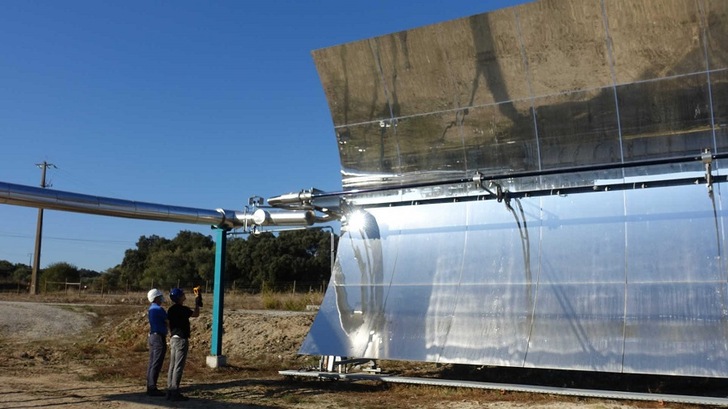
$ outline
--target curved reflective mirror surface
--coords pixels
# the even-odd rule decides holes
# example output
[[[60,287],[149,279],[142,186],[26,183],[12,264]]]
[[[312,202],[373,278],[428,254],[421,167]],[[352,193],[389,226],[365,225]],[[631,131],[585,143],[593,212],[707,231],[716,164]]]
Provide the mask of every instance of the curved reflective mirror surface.
[[[346,214],[332,279],[320,311],[302,347],[301,353],[385,359],[615,372],[728,377],[728,271],[726,265],[725,161],[728,151],[728,2],[721,0],[544,0],[524,5],[316,51],[314,55],[331,110],[341,160]]]

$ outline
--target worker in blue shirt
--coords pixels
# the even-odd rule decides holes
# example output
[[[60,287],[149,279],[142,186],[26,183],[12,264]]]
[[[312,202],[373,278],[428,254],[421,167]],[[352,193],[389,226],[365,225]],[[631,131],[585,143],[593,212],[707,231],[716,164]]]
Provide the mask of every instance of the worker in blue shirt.
[[[165,393],[157,389],[157,381],[162,368],[167,348],[166,338],[167,334],[167,313],[161,305],[164,300],[163,293],[157,289],[153,289],[148,292],[147,297],[151,304],[148,310],[148,318],[150,326],[150,332],[148,337],[149,355],[149,362],[147,372],[147,395],[152,396],[165,396]]]

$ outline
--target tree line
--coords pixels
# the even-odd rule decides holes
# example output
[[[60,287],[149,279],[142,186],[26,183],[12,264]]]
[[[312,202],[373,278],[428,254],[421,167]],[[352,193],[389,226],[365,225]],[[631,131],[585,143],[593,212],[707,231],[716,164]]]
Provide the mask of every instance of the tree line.
[[[127,249],[121,264],[101,272],[79,268],[66,262],[54,263],[39,271],[39,286],[41,291],[53,291],[61,289],[69,283],[78,283],[80,288],[95,291],[143,291],[153,287],[168,289],[177,286],[188,288],[197,285],[212,285],[215,265],[215,243],[211,235],[182,230],[172,240],[155,235],[140,237],[134,249]],[[319,229],[305,229],[274,233],[266,232],[245,237],[233,236],[227,240],[225,286],[255,292],[263,290],[296,286],[300,291],[313,287],[317,289],[330,279],[332,236],[336,247],[338,236]],[[0,260],[0,282],[6,290],[30,284],[31,266]]]

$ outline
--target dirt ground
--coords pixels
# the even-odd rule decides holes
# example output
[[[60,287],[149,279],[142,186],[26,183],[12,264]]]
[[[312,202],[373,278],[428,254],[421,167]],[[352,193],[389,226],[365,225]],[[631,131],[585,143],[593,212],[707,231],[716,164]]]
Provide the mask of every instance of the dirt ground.
[[[0,301],[0,383],[0,408],[159,408],[174,407],[197,408],[387,408],[549,408],[586,409],[671,408],[688,409],[696,406],[655,402],[629,402],[461,388],[389,384],[376,382],[325,381],[313,379],[291,379],[278,374],[278,370],[308,368],[317,366],[318,358],[298,356],[297,351],[314,318],[314,313],[229,309],[225,309],[223,350],[228,366],[211,370],[205,363],[210,350],[211,311],[207,308],[201,317],[192,320],[193,336],[190,341],[190,353],[182,382],[184,393],[191,398],[189,402],[169,402],[163,398],[145,396],[145,374],[148,357],[146,345],[146,304],[121,300],[117,303],[95,304],[88,303],[56,304],[22,301]],[[437,376],[455,369],[420,363],[379,362],[384,370],[408,376]],[[167,364],[166,360],[159,386],[165,387]]]

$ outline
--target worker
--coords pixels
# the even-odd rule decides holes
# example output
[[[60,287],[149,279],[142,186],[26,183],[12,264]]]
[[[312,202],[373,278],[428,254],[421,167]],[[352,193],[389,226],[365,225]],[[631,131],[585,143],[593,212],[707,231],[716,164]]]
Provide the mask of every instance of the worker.
[[[148,292],[147,297],[150,303],[148,311],[148,318],[150,327],[150,331],[148,335],[149,359],[146,382],[147,388],[147,395],[152,396],[165,396],[163,392],[157,389],[157,382],[167,350],[166,338],[167,334],[167,313],[161,305],[164,301],[163,293],[159,290],[154,288]]]
[[[166,395],[168,400],[177,401],[185,401],[189,399],[180,393],[180,384],[187,356],[189,346],[190,328],[190,323],[189,318],[198,317],[202,306],[202,296],[198,286],[195,289],[195,306],[194,310],[184,305],[186,298],[184,291],[179,288],[173,288],[170,292],[170,299],[174,303],[168,310],[169,327],[171,336],[170,341],[170,361],[168,374],[167,391]]]

